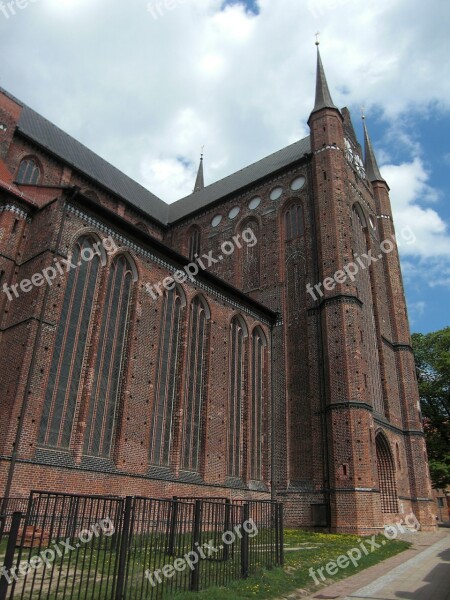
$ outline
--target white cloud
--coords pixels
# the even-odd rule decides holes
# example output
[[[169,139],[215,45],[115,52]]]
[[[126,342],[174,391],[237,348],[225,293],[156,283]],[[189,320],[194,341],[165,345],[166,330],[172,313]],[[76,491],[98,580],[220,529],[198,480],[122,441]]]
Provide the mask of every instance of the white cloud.
[[[423,111],[433,103],[450,108],[450,79],[435,76],[436,64],[445,73],[448,60],[448,2],[441,0],[432,12],[421,0],[341,0],[306,3],[295,0],[260,0],[260,14],[256,17],[237,4],[221,10],[222,0],[193,0],[182,2],[155,20],[147,10],[147,0],[136,0],[126,5],[118,0],[98,0],[94,3],[72,1],[71,10],[54,12],[56,0],[42,0],[12,19],[0,21],[1,39],[9,49],[2,84],[58,123],[166,199],[175,200],[175,191],[170,181],[149,181],[147,171],[139,169],[144,155],[177,157],[183,151],[195,163],[200,145],[207,143],[207,180],[214,181],[307,133],[306,122],[313,103],[315,58],[313,41],[316,30],[322,30],[323,54],[334,98],[341,106],[350,102],[378,107],[388,117],[414,107]],[[190,124],[182,124],[175,138],[171,135],[181,113],[195,109],[196,119]],[[70,27],[62,26],[62,15],[70,15]],[[194,176],[194,169],[186,166],[186,175]],[[184,143],[188,134],[191,143]]]
[[[403,228],[408,228],[413,231],[416,239],[413,244],[405,244],[400,247],[401,256],[419,257],[423,259],[438,257],[450,256],[450,234],[449,227],[436,210],[422,204],[431,201],[436,201],[439,196],[437,192],[429,183],[429,174],[426,169],[421,158],[415,157],[412,161],[398,165],[386,165],[382,167],[382,174],[389,183],[391,190],[390,194],[396,231],[399,236]]]
[[[238,4],[222,8],[223,0],[182,0],[155,20],[147,9],[148,0],[79,2],[72,0],[70,10],[55,10],[56,0],[41,0],[9,20],[0,18],[0,38],[7,51],[8,60],[2,64],[2,85],[168,202],[192,192],[201,145],[206,145],[205,177],[208,184],[308,134],[306,122],[313,104],[315,61],[314,33],[320,28],[323,56],[333,97],[338,105],[365,105],[368,116],[372,111],[392,124],[391,136],[380,150],[383,173],[390,184],[397,228],[412,224],[418,243],[403,250],[403,255],[430,260],[450,253],[449,229],[439,213],[439,193],[433,186],[417,140],[413,134],[414,115],[426,116],[431,110],[450,110],[450,78],[442,75],[450,71],[448,32],[450,5],[447,0],[435,0],[433,8],[420,0],[316,0],[312,3],[295,0],[259,0],[260,13],[257,17]],[[410,161],[395,165],[393,147],[400,146],[411,155]]]

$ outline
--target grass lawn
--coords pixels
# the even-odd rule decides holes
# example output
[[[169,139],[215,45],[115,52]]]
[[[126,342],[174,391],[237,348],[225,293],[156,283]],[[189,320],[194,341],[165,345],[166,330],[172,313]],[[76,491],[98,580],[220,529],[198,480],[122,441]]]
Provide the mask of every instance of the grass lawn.
[[[368,553],[361,552],[361,559],[357,567],[351,564],[331,577],[324,571],[328,584],[353,574],[407,549],[410,544],[400,541],[388,541],[382,534],[376,538],[380,548],[372,549],[368,539],[349,535],[318,534],[296,530],[285,530],[285,568],[261,569],[245,580],[234,580],[222,588],[207,588],[198,593],[170,593],[171,586],[153,590],[154,597],[177,600],[203,600],[272,599],[288,594],[298,588],[319,590],[309,574],[309,568],[319,569],[355,547],[360,549],[363,541]],[[104,600],[110,597],[109,590],[112,585],[116,553],[87,545],[56,561],[54,577],[49,581],[50,570],[45,573],[38,571],[38,579],[43,578],[43,597],[53,600],[61,600],[65,597],[64,584],[74,585],[74,591],[82,591],[81,597]],[[130,577],[127,583],[127,590],[131,597],[145,598],[146,594],[142,588],[144,571],[149,565],[149,555],[143,548],[143,541],[136,538],[130,561]],[[237,561],[224,562],[220,568],[224,579],[230,580],[239,574],[239,557]],[[40,585],[34,585],[32,595],[30,587],[32,576],[26,580],[21,580],[17,587],[24,592],[24,598],[40,598]],[[206,587],[217,565],[202,560],[200,580],[202,587]],[[169,560],[166,554],[155,548],[152,553],[156,565],[170,564],[173,559]],[[6,540],[2,541],[0,549],[0,564],[3,563]],[[82,583],[76,565],[86,564]],[[191,542],[190,538],[185,550],[189,551]],[[189,573],[183,573],[180,577],[189,577]]]
[[[247,579],[233,582],[225,588],[211,588],[195,594],[191,593],[182,593],[171,596],[175,600],[202,600],[273,599],[292,592],[298,588],[314,590],[320,589],[309,575],[310,567],[316,568],[324,567],[329,561],[333,561],[353,548],[358,548],[366,538],[350,535],[341,535],[310,533],[298,530],[286,530],[285,535],[286,552],[284,568],[275,568],[271,570],[261,570]],[[397,554],[407,549],[411,544],[401,541],[389,541],[382,535],[378,535],[376,540],[380,547],[371,551],[371,546],[366,539],[365,544],[369,554],[361,552],[362,556],[357,567],[350,564],[347,568],[338,570],[337,574],[331,577],[324,571],[327,586],[334,581],[348,577],[381,561]]]

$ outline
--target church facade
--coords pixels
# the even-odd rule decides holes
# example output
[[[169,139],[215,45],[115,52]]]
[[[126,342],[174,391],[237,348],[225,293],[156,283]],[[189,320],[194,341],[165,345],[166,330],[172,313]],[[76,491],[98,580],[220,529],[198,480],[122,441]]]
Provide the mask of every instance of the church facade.
[[[434,525],[432,496],[406,308],[388,186],[381,176],[366,126],[364,154],[355,134],[348,110],[334,106],[318,52],[316,102],[309,119],[310,136],[214,184],[204,186],[202,161],[193,193],[169,206],[2,89],[0,98],[0,495],[24,496],[32,489],[93,494],[276,499],[284,503],[289,525],[368,534],[413,512],[424,529]]]

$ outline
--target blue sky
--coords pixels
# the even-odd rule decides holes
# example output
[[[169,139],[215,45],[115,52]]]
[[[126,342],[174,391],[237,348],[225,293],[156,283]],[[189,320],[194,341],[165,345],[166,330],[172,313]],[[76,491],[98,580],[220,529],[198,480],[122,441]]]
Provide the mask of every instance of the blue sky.
[[[177,0],[170,5],[161,0],[35,0],[12,13],[0,12],[0,44],[2,56],[1,85],[168,202],[191,192],[201,146],[205,145],[205,179],[209,184],[308,134],[307,121],[314,97],[315,33],[320,30],[322,55],[335,104],[349,107],[361,140],[360,108],[363,104],[383,175],[389,183],[397,232],[406,226],[415,232],[416,243],[400,248],[412,331],[428,332],[450,324],[450,42],[448,31],[450,8],[449,0],[433,0],[433,10],[420,0],[225,0]]]

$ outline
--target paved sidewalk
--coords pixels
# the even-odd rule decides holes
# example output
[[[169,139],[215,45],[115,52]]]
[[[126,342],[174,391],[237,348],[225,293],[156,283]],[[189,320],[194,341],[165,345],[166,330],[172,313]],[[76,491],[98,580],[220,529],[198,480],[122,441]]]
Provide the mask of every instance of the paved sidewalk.
[[[400,536],[404,539],[413,543],[412,547],[406,551],[365,570],[353,576],[326,587],[319,588],[309,595],[301,590],[285,596],[291,600],[298,599],[305,600],[309,599],[370,600],[395,600],[399,599],[420,600],[450,600],[450,529],[441,529],[435,533],[420,532],[414,535]]]

